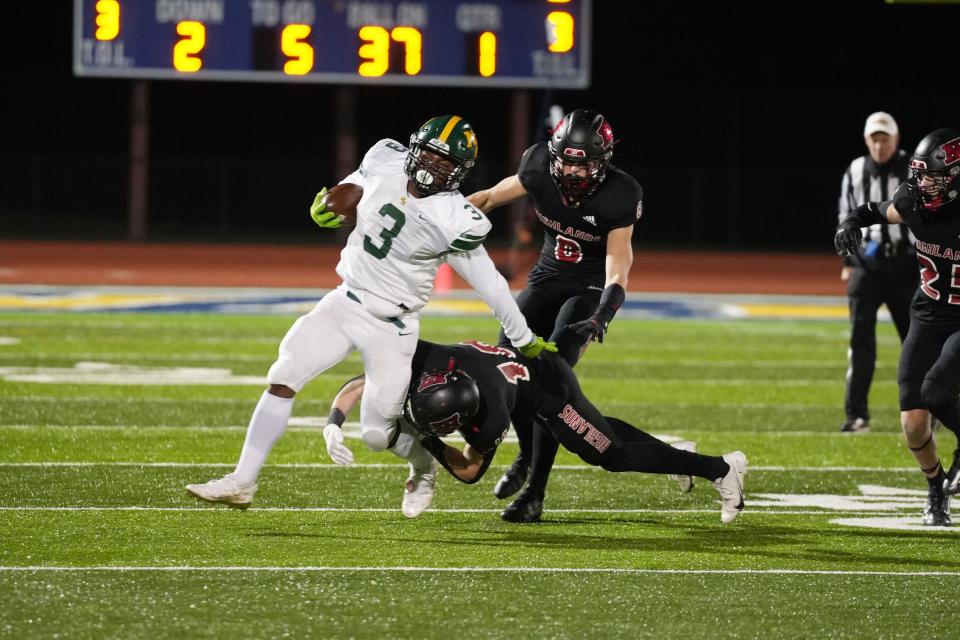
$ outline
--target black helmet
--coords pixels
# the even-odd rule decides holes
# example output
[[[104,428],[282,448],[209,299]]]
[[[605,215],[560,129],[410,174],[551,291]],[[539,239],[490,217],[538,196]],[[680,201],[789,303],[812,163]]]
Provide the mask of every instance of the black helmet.
[[[463,370],[450,370],[434,369],[424,373],[412,384],[404,406],[403,415],[414,425],[417,430],[426,435],[445,436],[466,425],[479,409],[480,395],[476,382]]]
[[[474,165],[478,154],[477,138],[470,124],[457,115],[445,115],[432,118],[423,124],[410,138],[409,151],[405,161],[404,170],[413,183],[418,193],[425,196],[458,189],[466,175]],[[423,152],[428,151],[440,156],[452,164],[452,168],[441,166]]]
[[[577,109],[563,117],[555,128],[548,143],[550,156],[550,172],[567,206],[577,207],[599,187],[603,181],[613,153],[614,140],[611,126],[602,114],[588,109]],[[585,167],[587,171],[585,176],[563,174],[564,165]]]
[[[957,178],[960,173],[960,130],[951,128],[940,128],[930,133],[921,140],[911,158],[910,165],[910,178],[916,181],[917,190],[922,206],[929,210],[937,210],[943,205],[957,198],[960,182]],[[925,187],[921,184],[926,177],[933,182]]]

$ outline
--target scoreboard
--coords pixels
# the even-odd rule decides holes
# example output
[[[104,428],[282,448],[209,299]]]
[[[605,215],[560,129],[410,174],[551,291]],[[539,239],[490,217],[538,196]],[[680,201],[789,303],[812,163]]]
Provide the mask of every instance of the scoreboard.
[[[119,78],[458,86],[479,87],[586,88],[590,81],[591,0],[392,0],[74,0],[74,67],[75,75]]]

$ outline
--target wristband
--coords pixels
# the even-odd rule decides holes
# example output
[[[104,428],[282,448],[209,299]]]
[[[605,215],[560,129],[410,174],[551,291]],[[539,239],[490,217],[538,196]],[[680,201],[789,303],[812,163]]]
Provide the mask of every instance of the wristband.
[[[346,417],[344,413],[338,408],[334,407],[331,411],[328,417],[327,422],[329,424],[334,424],[342,429]]]
[[[595,312],[594,317],[606,326],[613,318],[625,300],[625,292],[622,286],[618,284],[612,284],[605,288],[601,297],[600,303]]]

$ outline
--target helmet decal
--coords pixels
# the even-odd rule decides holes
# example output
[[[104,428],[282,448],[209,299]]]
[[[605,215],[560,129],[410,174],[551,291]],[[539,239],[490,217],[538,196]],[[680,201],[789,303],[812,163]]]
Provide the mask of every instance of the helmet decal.
[[[940,149],[944,152],[945,156],[944,160],[944,164],[948,166],[960,161],[960,137],[959,137],[940,145]]]
[[[612,128],[607,120],[603,118],[597,131],[602,141],[604,149],[612,147],[614,141]]]
[[[440,372],[429,372],[421,377],[418,384],[417,393],[422,392],[433,387],[439,386],[447,383],[451,372],[445,371]]]
[[[450,433],[464,424],[467,420],[463,420],[459,412],[456,412],[446,418],[429,422],[431,428],[440,433]]]

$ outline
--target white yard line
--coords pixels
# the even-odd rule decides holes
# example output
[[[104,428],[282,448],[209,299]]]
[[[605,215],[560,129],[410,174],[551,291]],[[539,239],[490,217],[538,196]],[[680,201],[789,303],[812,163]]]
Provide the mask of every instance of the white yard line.
[[[180,398],[164,396],[135,396],[131,397],[99,396],[62,396],[36,394],[10,396],[20,402],[69,402],[92,403],[116,403],[129,404],[133,401],[155,403],[221,404],[226,403],[246,403],[255,404],[256,398],[252,397],[236,398]],[[621,406],[688,408],[710,407],[762,409],[767,408],[779,410],[807,411],[818,406],[800,403],[708,402],[693,403],[689,402],[648,402],[640,401],[632,402],[612,400],[603,404]],[[313,399],[311,400],[298,400],[298,402],[328,402],[328,400]],[[893,409],[895,405],[886,405]]]
[[[887,577],[904,576],[913,577],[944,576],[955,577],[960,576],[960,571],[894,571],[840,570],[770,569],[673,569],[605,568],[587,567],[581,568],[559,567],[437,567],[391,566],[378,567],[366,566],[266,566],[262,567],[244,566],[0,566],[0,571],[13,572],[282,572],[286,573],[307,572],[400,572],[423,573],[553,573],[618,574],[703,575],[809,575],[832,576],[866,576]]]
[[[234,513],[230,508],[200,505],[193,507],[112,506],[76,506],[68,507],[46,506],[0,506],[0,512],[13,512],[17,511],[34,512],[206,512],[210,514]],[[618,509],[586,508],[554,509],[544,510],[544,515],[563,514],[678,514],[717,513],[717,508],[705,509]],[[400,510],[396,507],[378,508],[301,507],[250,507],[244,512],[371,513],[396,513]],[[781,510],[758,507],[749,509],[748,515],[838,515],[838,511],[829,509],[819,510]],[[499,514],[503,509],[459,508],[451,508],[439,509],[429,508],[426,513],[451,514],[465,513],[470,514]],[[842,511],[843,516],[867,516],[890,515],[891,510]],[[918,505],[904,505],[899,509],[915,513],[918,509]]]
[[[128,351],[118,352],[65,352],[40,354],[30,352],[24,353],[0,353],[0,362],[22,360],[36,361],[57,360],[117,361],[117,360],[141,362],[159,360],[226,363],[233,362],[260,362],[268,365],[276,358],[275,354],[260,355],[242,354],[223,354],[212,352],[201,352],[193,351],[188,353],[168,352],[132,352]]]
[[[36,462],[0,462],[0,467],[97,467],[101,466],[176,468],[216,467],[221,468],[234,467],[236,463],[178,462],[92,461],[40,461]],[[749,471],[786,472],[880,472],[915,473],[919,470],[915,467],[871,467],[849,466],[757,466],[749,466]],[[326,463],[277,463],[265,465],[269,468],[340,469],[345,469],[341,465]],[[346,468],[374,469],[391,468],[408,468],[406,463],[355,463]],[[552,470],[575,471],[603,471],[600,467],[584,465],[553,465]],[[505,468],[508,464],[490,466]]]
[[[212,426],[206,425],[174,425],[170,424],[152,425],[130,425],[84,424],[71,425],[57,424],[0,424],[0,430],[37,430],[48,429],[106,431],[156,430],[203,431],[221,431],[225,433],[237,431],[246,431],[247,426],[237,425]],[[713,431],[685,428],[681,431],[685,436],[702,434],[712,436],[762,437],[766,436],[779,438],[786,437],[832,437],[844,440],[850,438],[873,438],[880,436],[902,438],[900,431],[876,432],[858,435],[842,434],[838,430],[822,431]],[[321,421],[325,423],[325,419],[319,416],[294,416],[287,431],[308,431],[319,433],[322,429]],[[359,428],[359,423],[348,421],[343,425],[348,429],[352,427]],[[128,399],[121,404],[131,404]],[[241,401],[245,404],[251,404],[246,401]],[[319,402],[317,401],[300,401],[304,402]]]

